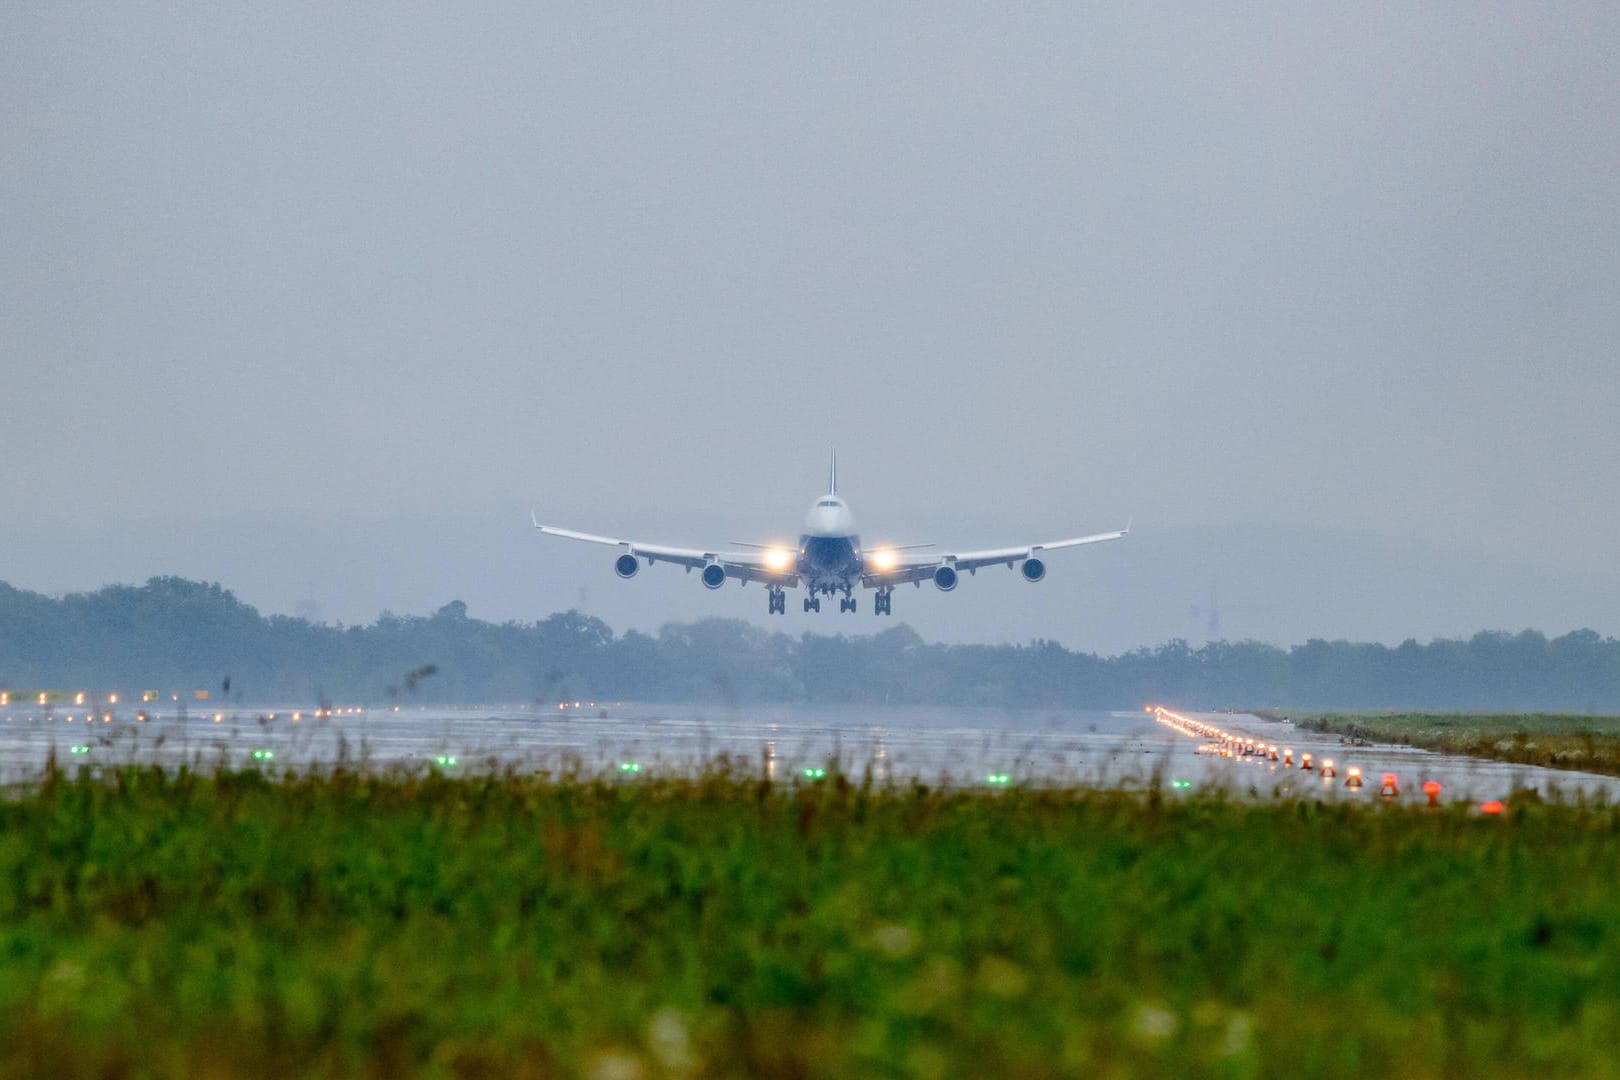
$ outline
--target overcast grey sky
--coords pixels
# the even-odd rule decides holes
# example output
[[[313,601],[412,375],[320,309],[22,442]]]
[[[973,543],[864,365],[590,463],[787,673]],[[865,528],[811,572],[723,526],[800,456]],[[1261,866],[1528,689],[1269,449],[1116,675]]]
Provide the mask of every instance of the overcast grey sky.
[[[1048,638],[1109,651],[1204,631],[1209,584],[1217,583],[1225,633],[1281,641],[1340,635],[1391,640],[1496,627],[1619,631],[1620,9],[1611,4],[1159,7],[777,6],[8,5],[0,9],[0,506],[0,579],[50,593],[169,573],[219,580],[268,612],[317,603],[324,618],[357,621],[463,598],[483,618],[533,618],[581,602],[621,628],[722,613],[764,620],[761,590],[706,592],[675,570],[618,583],[605,552],[540,538],[527,525],[530,505],[562,524],[691,544],[794,535],[834,444],[866,538],[977,544],[1043,539],[1137,522],[1129,542],[1056,555],[1042,587],[987,572],[951,595],[903,591],[896,617],[950,641]],[[858,617],[779,617],[782,629],[870,630],[869,602]]]

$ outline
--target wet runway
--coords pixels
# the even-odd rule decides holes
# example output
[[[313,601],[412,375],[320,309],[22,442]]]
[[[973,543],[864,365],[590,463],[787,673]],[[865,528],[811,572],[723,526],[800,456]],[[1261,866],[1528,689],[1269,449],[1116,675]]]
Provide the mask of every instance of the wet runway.
[[[910,707],[712,706],[582,702],[548,706],[373,709],[335,707],[330,715],[284,708],[157,714],[143,721],[132,711],[0,706],[0,781],[18,783],[38,774],[52,753],[63,766],[144,763],[302,768],[347,762],[380,768],[404,766],[463,772],[506,769],[601,772],[632,776],[692,772],[724,756],[738,768],[783,779],[836,767],[857,776],[870,769],[876,779],[971,785],[1028,784],[1146,785],[1155,779],[1175,792],[1220,787],[1242,794],[1376,799],[1380,773],[1398,774],[1403,798],[1422,801],[1421,782],[1438,780],[1446,798],[1497,799],[1520,787],[1550,795],[1620,800],[1620,780],[1588,774],[1509,765],[1394,746],[1347,747],[1336,738],[1245,715],[1186,713],[1258,741],[1337,760],[1339,775],[1332,779],[1259,756],[1222,757],[1207,752],[1208,740],[1177,732],[1146,712]],[[1343,784],[1348,766],[1358,765],[1369,783],[1359,792]]]

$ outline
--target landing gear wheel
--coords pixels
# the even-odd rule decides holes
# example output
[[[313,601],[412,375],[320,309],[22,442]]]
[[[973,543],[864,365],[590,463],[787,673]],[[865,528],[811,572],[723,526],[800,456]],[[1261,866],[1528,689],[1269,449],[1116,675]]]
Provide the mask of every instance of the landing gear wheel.
[[[809,613],[812,608],[812,598],[806,597],[803,601],[803,609],[805,613]]]
[[[769,591],[768,602],[768,614],[776,614],[780,613],[785,614],[785,593],[780,589],[773,589]]]
[[[874,597],[873,611],[875,615],[892,615],[892,590],[885,589],[878,592]]]

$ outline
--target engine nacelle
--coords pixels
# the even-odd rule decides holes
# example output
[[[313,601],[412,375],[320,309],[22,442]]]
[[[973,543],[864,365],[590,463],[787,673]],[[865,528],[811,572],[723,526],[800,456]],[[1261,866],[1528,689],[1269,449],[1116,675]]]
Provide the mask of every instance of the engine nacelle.
[[[633,578],[639,569],[639,560],[633,555],[626,553],[617,557],[614,566],[615,572],[621,578],[626,579]]]
[[[1044,563],[1040,558],[1030,557],[1023,562],[1021,568],[1022,575],[1026,581],[1033,583],[1041,581],[1045,577],[1046,569]]]
[[[937,588],[945,592],[951,591],[956,587],[958,580],[958,573],[953,567],[946,565],[941,565],[934,571],[933,580]]]
[[[711,590],[720,588],[724,583],[726,575],[724,566],[712,563],[702,568],[701,577],[703,585]]]

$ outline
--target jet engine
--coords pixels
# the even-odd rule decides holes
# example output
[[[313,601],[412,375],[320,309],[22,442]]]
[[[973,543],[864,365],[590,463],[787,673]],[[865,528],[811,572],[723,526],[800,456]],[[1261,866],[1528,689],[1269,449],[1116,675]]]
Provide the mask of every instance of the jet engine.
[[[1022,562],[1021,571],[1025,580],[1032,583],[1041,581],[1044,577],[1046,572],[1044,563],[1040,558],[1031,557]]]
[[[620,577],[626,579],[633,577],[637,573],[639,566],[638,558],[626,552],[617,557],[614,566],[616,574]]]
[[[711,589],[719,589],[724,583],[726,575],[724,567],[718,564],[710,563],[703,568],[701,575],[702,582],[705,587]]]
[[[953,567],[946,565],[941,565],[934,571],[933,580],[936,587],[945,592],[951,591],[956,587],[958,580],[958,573]]]

